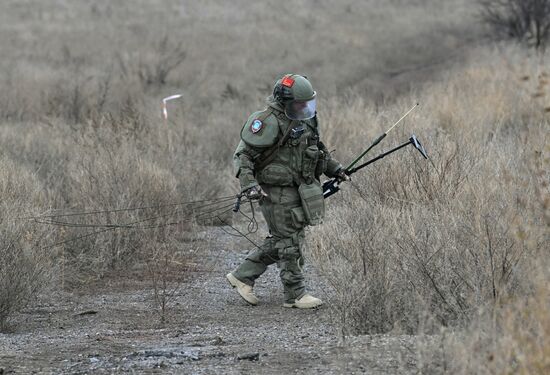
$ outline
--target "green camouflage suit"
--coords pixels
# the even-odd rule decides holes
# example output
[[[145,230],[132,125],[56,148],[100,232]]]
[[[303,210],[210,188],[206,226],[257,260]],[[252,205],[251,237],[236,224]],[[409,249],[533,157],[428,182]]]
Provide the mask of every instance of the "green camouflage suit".
[[[259,184],[268,195],[259,202],[262,213],[267,223],[270,234],[259,248],[247,256],[246,260],[232,273],[236,278],[251,286],[270,264],[278,263],[281,280],[284,286],[285,303],[291,303],[305,295],[305,285],[302,271],[303,261],[301,250],[304,240],[304,229],[308,224],[313,225],[321,221],[309,222],[303,210],[298,188],[303,183],[319,185],[319,177],[323,173],[329,177],[335,176],[342,167],[336,160],[332,159],[327,149],[319,140],[319,131],[316,117],[300,121],[288,119],[279,103],[270,98],[267,109],[253,113],[243,127],[241,133],[241,140],[234,154],[234,164],[236,175],[240,181],[242,192]],[[285,144],[279,148],[272,160],[259,171],[258,167],[268,151],[282,138],[289,126],[304,131],[291,136]]]

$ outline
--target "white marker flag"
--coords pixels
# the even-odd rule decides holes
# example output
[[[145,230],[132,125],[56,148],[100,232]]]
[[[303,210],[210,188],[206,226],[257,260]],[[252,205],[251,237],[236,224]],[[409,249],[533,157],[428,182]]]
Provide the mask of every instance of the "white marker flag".
[[[182,94],[175,94],[177,95],[172,95],[167,97],[162,100],[162,111],[164,119],[165,120],[167,120],[168,119],[167,102],[182,97]]]

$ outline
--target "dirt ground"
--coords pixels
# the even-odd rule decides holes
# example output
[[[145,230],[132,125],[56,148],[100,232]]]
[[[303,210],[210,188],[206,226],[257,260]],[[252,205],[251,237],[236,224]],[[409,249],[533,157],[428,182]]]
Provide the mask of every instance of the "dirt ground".
[[[161,323],[157,312],[152,306],[152,287],[139,273],[124,277],[110,277],[96,284],[70,292],[58,293],[40,301],[22,314],[12,333],[0,334],[0,374],[15,373],[174,373],[197,374],[254,374],[305,373],[318,374],[361,373],[381,374],[390,373],[417,373],[420,366],[416,340],[414,336],[381,335],[341,338],[336,317],[329,303],[316,310],[305,311],[282,308],[282,289],[274,266],[258,282],[255,290],[262,303],[255,307],[248,306],[226,282],[224,275],[238,264],[249,248],[243,241],[223,236],[219,227],[207,230],[211,253],[179,286],[169,308],[167,322]],[[329,290],[312,267],[305,267],[311,293],[330,300]]]

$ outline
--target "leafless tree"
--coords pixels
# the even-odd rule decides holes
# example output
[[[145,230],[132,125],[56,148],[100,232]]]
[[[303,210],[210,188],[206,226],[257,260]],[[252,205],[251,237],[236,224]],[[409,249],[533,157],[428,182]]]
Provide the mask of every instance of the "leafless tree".
[[[525,41],[537,48],[544,48],[550,36],[550,0],[478,0],[481,7],[481,17],[499,37],[519,39]]]

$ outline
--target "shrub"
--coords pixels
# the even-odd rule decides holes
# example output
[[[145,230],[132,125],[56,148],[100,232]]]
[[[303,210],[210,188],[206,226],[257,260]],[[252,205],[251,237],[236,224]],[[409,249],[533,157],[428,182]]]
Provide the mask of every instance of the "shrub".
[[[529,257],[513,229],[513,222],[516,212],[501,202],[510,202],[511,197],[506,194],[492,194],[481,190],[481,184],[444,188],[448,181],[437,184],[437,174],[402,158],[397,158],[388,169],[393,173],[377,182],[374,172],[355,179],[356,188],[344,197],[345,206],[333,210],[328,223],[315,232],[312,255],[335,289],[338,308],[347,333],[384,333],[388,331],[414,333],[422,327],[432,333],[436,327],[460,326],[468,323],[479,307],[489,304],[495,306],[512,295],[521,294],[529,289],[529,284],[522,276],[526,271],[524,260]],[[376,187],[378,183],[385,185],[384,195],[380,195]],[[427,196],[425,186],[430,186],[431,199],[420,199]],[[477,173],[471,171],[469,178],[475,182]],[[472,190],[478,191],[479,196],[474,199]],[[496,184],[486,188],[493,191]],[[455,168],[448,173],[455,174]]]
[[[548,41],[550,34],[550,0],[479,0],[481,8],[481,17],[499,37],[518,39],[526,41],[538,48],[544,47]]]
[[[46,231],[35,230],[26,219],[22,221],[21,217],[24,213],[32,211],[36,212],[37,206],[43,203],[39,185],[36,179],[26,171],[6,158],[0,155],[0,225],[0,331],[5,330],[14,314],[21,310],[36,297],[54,271],[49,261],[50,257],[45,250],[40,248],[40,243],[47,235]]]
[[[544,231],[549,203],[539,204],[547,186],[547,167],[532,169],[528,165],[541,165],[548,150],[543,136],[549,120],[536,102],[532,101],[529,90],[518,90],[518,79],[512,79],[520,64],[512,52],[506,56],[512,67],[498,67],[492,62],[504,56],[493,56],[471,65],[439,85],[430,85],[429,96],[419,101],[425,105],[409,119],[430,155],[430,161],[423,160],[414,150],[400,152],[374,164],[353,178],[352,184],[344,185],[343,194],[329,200],[331,207],[324,225],[312,229],[310,255],[334,289],[334,304],[346,333],[361,333],[437,331],[439,327],[463,327],[469,324],[479,309],[492,310],[519,296],[529,295],[533,289],[532,269],[544,256],[542,250],[548,248],[548,238]],[[351,112],[347,126],[355,139],[366,139],[361,122],[380,123],[386,121],[388,114],[368,110],[361,117]],[[522,64],[522,73],[532,74],[540,68]],[[400,118],[393,105],[391,118]]]
[[[71,211],[113,210],[144,206],[162,206],[183,200],[177,193],[177,182],[172,173],[142,157],[130,141],[125,138],[102,138],[110,133],[102,131],[81,139],[81,148],[86,151],[72,161],[68,166],[70,192],[69,201],[79,203]],[[105,272],[143,259],[143,242],[151,234],[146,229],[120,228],[107,231],[64,245],[66,260],[81,277],[101,277]],[[122,212],[105,212],[97,215],[77,216],[68,221],[81,223],[87,225],[123,225],[129,223],[137,223],[140,227],[158,224],[160,220],[149,220],[160,215],[165,221],[174,219],[175,208],[160,208]],[[61,240],[72,239],[103,228],[90,228],[68,227]],[[163,232],[157,231],[155,239],[161,241]]]
[[[145,87],[165,85],[170,73],[184,62],[187,54],[181,42],[172,42],[166,35],[163,38],[154,44],[150,50],[152,53],[142,57],[137,67],[137,75],[141,83]]]

